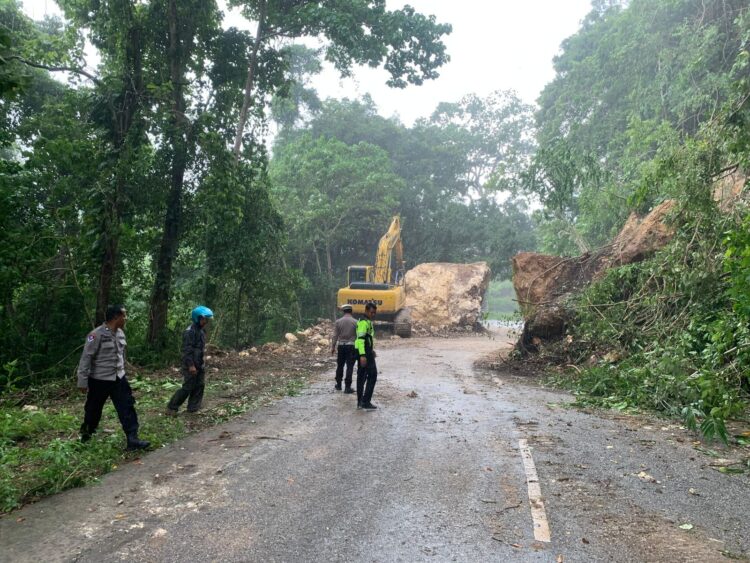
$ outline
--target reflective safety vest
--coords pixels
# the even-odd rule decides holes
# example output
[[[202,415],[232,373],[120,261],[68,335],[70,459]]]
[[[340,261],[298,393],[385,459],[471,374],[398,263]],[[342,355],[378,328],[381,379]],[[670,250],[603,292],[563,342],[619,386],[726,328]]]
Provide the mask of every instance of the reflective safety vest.
[[[355,347],[359,356],[368,356],[372,354],[374,346],[374,328],[371,320],[364,318],[357,321]]]

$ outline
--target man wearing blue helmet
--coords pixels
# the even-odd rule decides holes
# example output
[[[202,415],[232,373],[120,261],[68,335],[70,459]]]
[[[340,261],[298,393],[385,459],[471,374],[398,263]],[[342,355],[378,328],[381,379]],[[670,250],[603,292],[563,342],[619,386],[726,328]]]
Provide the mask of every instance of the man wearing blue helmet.
[[[180,406],[188,398],[187,412],[197,412],[201,406],[205,385],[204,356],[206,334],[204,328],[214,314],[208,307],[199,306],[192,310],[191,314],[192,324],[183,332],[182,349],[182,362],[181,369],[183,377],[183,386],[175,392],[167,407],[167,414],[176,415]]]

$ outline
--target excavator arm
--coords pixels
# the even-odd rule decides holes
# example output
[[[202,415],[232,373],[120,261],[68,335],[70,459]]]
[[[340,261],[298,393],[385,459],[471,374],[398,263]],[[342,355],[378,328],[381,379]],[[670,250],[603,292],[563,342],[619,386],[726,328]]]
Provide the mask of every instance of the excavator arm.
[[[396,283],[401,280],[397,279],[403,275],[405,266],[403,256],[403,249],[401,237],[400,216],[394,216],[390,225],[387,231],[381,238],[377,250],[373,278],[373,283]],[[394,273],[391,262],[395,250],[395,267],[396,279],[393,278]]]

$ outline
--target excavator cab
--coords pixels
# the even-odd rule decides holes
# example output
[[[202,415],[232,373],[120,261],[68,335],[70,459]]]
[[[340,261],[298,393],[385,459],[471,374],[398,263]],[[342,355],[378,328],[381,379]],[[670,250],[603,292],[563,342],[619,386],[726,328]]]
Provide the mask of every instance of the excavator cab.
[[[347,278],[348,278],[347,285],[350,286],[354,283],[367,283],[371,281],[372,277],[372,266],[349,266]]]

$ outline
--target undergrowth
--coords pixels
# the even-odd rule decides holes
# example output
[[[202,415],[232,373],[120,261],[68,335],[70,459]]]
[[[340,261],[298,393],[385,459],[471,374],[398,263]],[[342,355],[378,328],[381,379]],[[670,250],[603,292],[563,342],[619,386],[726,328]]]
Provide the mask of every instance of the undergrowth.
[[[26,388],[0,394],[0,513],[6,512],[39,498],[96,481],[99,477],[136,458],[142,454],[124,451],[125,439],[111,401],[105,407],[99,430],[91,441],[84,444],[79,441],[78,430],[81,423],[85,398],[64,382],[55,381],[32,388]],[[205,401],[206,407],[198,415],[171,417],[164,416],[165,406],[170,396],[180,384],[176,379],[165,379],[155,374],[141,374],[130,381],[136,397],[141,437],[150,441],[154,449],[174,441],[189,432],[228,420],[274,398],[298,394],[305,383],[305,375],[257,378],[255,383],[245,375],[238,378],[230,375],[207,382]]]
[[[565,343],[566,355],[577,368],[566,377],[564,383],[580,393],[586,401],[621,409],[631,407],[646,408],[681,417],[689,428],[698,429],[709,439],[729,440],[726,420],[747,417],[750,366],[750,218],[745,207],[738,206],[730,213],[719,212],[706,186],[711,186],[712,167],[704,152],[684,149],[682,161],[668,159],[658,168],[656,181],[666,178],[680,186],[673,191],[677,202],[671,221],[676,234],[669,244],[649,260],[613,269],[570,302],[575,318]]]

